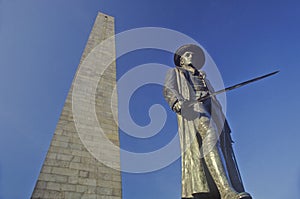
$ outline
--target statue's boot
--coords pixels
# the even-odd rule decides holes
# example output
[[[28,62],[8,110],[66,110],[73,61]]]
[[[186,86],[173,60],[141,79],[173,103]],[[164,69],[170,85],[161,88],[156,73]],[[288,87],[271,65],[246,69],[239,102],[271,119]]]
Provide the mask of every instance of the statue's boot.
[[[225,167],[223,162],[222,161],[222,154],[219,150],[218,145],[219,144],[217,140],[218,138],[212,127],[209,128],[209,120],[204,119],[202,118],[199,126],[202,132],[201,131],[201,136],[204,140],[203,139],[202,151],[204,155],[204,159],[208,168],[209,171],[217,187],[221,196],[221,199],[252,199],[252,198],[249,193],[243,192],[239,193],[235,191],[230,182],[228,177],[225,172]]]
[[[221,199],[252,199],[252,198],[249,193],[243,192],[239,193],[235,191],[231,184],[230,183],[226,174],[225,171],[223,164],[221,160],[221,155],[217,147],[215,145],[212,149],[204,158],[210,173],[220,193],[221,197]]]

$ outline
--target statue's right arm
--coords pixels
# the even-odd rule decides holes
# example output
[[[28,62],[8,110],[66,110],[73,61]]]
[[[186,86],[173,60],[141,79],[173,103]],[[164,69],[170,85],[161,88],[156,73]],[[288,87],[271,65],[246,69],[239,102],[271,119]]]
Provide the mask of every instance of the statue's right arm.
[[[176,112],[180,112],[181,107],[180,106],[182,101],[183,103],[184,99],[181,95],[178,90],[178,87],[176,75],[176,69],[170,69],[167,73],[166,75],[164,89],[164,97],[166,101],[167,101],[171,109]]]

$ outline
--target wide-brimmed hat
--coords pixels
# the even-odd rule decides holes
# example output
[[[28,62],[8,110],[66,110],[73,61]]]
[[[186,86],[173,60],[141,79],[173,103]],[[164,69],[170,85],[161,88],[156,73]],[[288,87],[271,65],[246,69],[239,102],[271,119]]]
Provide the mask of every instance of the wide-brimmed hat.
[[[194,54],[193,62],[193,66],[197,68],[198,70],[202,68],[205,62],[205,55],[203,50],[199,46],[192,44],[186,44],[188,45],[184,45],[179,48],[178,49],[175,53],[174,56],[174,62],[176,66],[180,66],[180,59],[183,54],[188,51],[193,52]]]

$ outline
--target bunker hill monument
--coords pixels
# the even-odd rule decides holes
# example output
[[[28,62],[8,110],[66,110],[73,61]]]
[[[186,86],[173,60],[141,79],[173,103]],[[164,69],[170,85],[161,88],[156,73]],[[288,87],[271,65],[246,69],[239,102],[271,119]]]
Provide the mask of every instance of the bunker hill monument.
[[[99,13],[96,19],[84,51],[74,79],[66,100],[46,157],[32,195],[32,199],[44,198],[59,199],[118,199],[122,199],[120,168],[120,155],[117,150],[109,151],[104,151],[106,160],[102,162],[97,159],[98,157],[92,154],[93,147],[98,145],[105,146],[108,141],[119,147],[118,128],[113,115],[117,115],[117,96],[112,94],[116,84],[116,67],[115,62],[102,66],[101,63],[105,63],[105,57],[109,56],[113,61],[115,56],[115,47],[113,39],[115,34],[114,29],[114,18],[105,14]],[[88,132],[96,127],[96,124],[89,121],[84,124],[79,120],[86,121],[89,111],[93,114],[87,107],[91,102],[86,98],[86,94],[90,91],[87,87],[88,83],[96,84],[96,90],[94,98],[92,102],[96,112],[98,121],[100,124],[107,140],[98,138],[97,136]],[[94,62],[97,67],[102,67],[103,73],[96,78],[90,62]],[[112,38],[109,44],[100,48],[95,47],[108,38]],[[82,107],[82,110],[76,110],[80,116],[74,117],[74,108]],[[114,165],[114,169],[106,165],[105,161]],[[85,61],[89,57],[89,64]],[[93,52],[95,56],[90,56]],[[81,135],[77,131],[82,131]],[[100,156],[102,151],[98,152]],[[85,117],[84,119],[79,117]]]
[[[32,194],[31,199],[122,199],[121,183],[120,152],[118,117],[118,105],[116,87],[116,59],[114,17],[99,13],[96,19],[88,40],[66,100],[48,151]],[[182,180],[181,199],[252,199],[251,195],[245,191],[239,171],[232,146],[231,131],[216,95],[277,73],[278,71],[236,85],[219,91],[214,90],[206,74],[202,69],[206,60],[206,55],[200,46],[193,44],[187,44],[180,47],[174,54],[174,67],[168,71],[163,89],[164,98],[170,107],[176,114],[177,118],[181,152],[181,166]]]

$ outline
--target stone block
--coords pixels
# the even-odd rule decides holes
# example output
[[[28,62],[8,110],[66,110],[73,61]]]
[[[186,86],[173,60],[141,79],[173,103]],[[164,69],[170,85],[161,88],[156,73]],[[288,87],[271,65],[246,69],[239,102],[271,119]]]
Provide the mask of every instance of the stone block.
[[[85,178],[89,176],[89,172],[87,171],[79,171],[79,175],[80,177],[84,177]]]
[[[60,191],[61,189],[61,184],[54,182],[48,182],[47,185],[47,189],[50,190]]]
[[[76,185],[76,192],[81,192],[79,193],[86,192],[87,192],[88,186],[82,185]]]
[[[109,187],[97,187],[97,194],[101,195],[105,195],[109,196],[113,195],[113,188]]]
[[[71,184],[64,184],[66,183],[60,185],[62,186],[60,187],[62,191],[76,191],[76,186],[75,186]]]
[[[82,193],[74,192],[65,192],[64,195],[65,195],[64,198],[67,199],[82,199]]]
[[[97,199],[97,195],[95,194],[83,194],[82,197],[82,199]]]
[[[72,176],[77,176],[78,174],[78,170],[73,169],[69,168],[55,167],[52,168],[52,173],[55,174],[61,175]]]
[[[59,175],[45,173],[41,173],[39,178],[40,180],[52,182],[65,183],[68,181],[68,177],[67,176]]]

